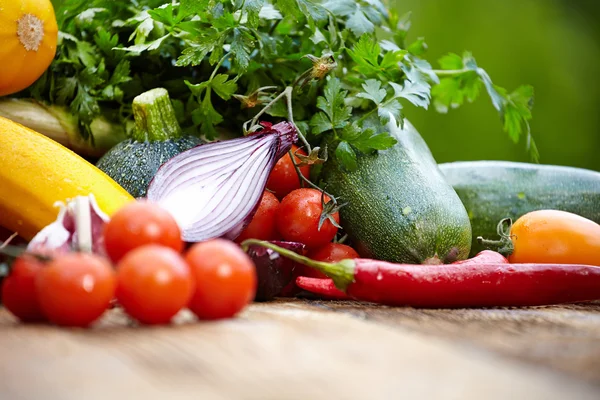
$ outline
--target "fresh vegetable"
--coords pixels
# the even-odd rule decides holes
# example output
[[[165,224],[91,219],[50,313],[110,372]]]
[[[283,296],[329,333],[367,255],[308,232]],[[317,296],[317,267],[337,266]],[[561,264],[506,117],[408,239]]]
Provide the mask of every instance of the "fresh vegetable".
[[[185,0],[178,2],[155,0],[119,1],[107,0],[65,0],[57,10],[61,38],[56,58],[45,75],[20,96],[69,107],[82,127],[81,134],[87,138],[90,134],[90,123],[99,116],[118,123],[131,118],[130,106],[132,98],[162,83],[169,90],[179,111],[180,122],[186,131],[206,136],[210,140],[218,136],[220,131],[239,132],[239,125],[275,96],[273,85],[294,87],[293,102],[294,119],[305,132],[317,135],[330,128],[344,133],[346,143],[339,150],[390,147],[394,141],[383,140],[387,135],[377,137],[351,134],[346,124],[352,112],[335,112],[333,124],[328,115],[329,107],[315,101],[317,96],[324,93],[319,83],[328,73],[336,75],[348,92],[346,105],[387,119],[391,113],[397,121],[402,121],[402,107],[409,103],[422,108],[428,108],[430,95],[437,111],[444,112],[476,99],[480,93],[487,92],[510,138],[516,141],[526,139],[532,158],[537,155],[529,127],[533,93],[532,87],[523,86],[512,92],[499,87],[477,63],[470,53],[445,55],[439,61],[440,69],[435,69],[423,58],[428,48],[423,38],[408,42],[409,15],[399,16],[382,0],[249,0],[245,1]],[[276,106],[267,112],[275,117],[285,116],[284,107]],[[360,120],[355,133],[364,131]]]
[[[76,196],[93,194],[101,210],[110,216],[123,205],[132,200],[131,196],[115,182],[94,166],[64,147],[40,134],[4,118],[0,116],[0,192],[0,224],[28,240],[56,218],[55,202],[63,202]]]
[[[468,257],[471,243],[471,228],[467,213],[459,198],[440,172],[426,144],[416,130],[408,121],[404,121],[404,129],[399,129],[393,121],[384,128],[389,130],[398,142],[389,150],[376,154],[366,155],[358,159],[356,171],[342,171],[337,159],[325,164],[321,176],[329,192],[348,204],[340,209],[340,217],[344,232],[348,234],[357,252],[362,256],[387,261],[420,264],[450,263]]]
[[[91,194],[87,196],[78,196],[65,202],[58,202],[54,205],[59,207],[59,211],[55,221],[45,227],[33,237],[27,245],[27,251],[51,251],[56,254],[72,251],[83,251],[103,255],[105,254],[103,231],[105,225],[109,218],[98,206],[94,196]]]
[[[354,299],[394,306],[407,306],[427,308],[496,307],[505,306],[536,306],[596,300],[600,298],[600,267],[586,265],[564,264],[543,264],[527,263],[521,264],[487,263],[425,266],[413,264],[398,264],[375,260],[358,258],[335,263],[318,262],[267,242],[263,242],[250,239],[244,245],[259,245],[269,248],[291,259],[319,270],[332,278],[336,287]]]
[[[38,272],[35,283],[36,290],[42,311],[48,320],[55,324],[65,326],[86,327],[98,319],[107,309],[115,293],[116,282],[115,273],[109,262],[104,258],[88,253],[70,253],[55,258]]]
[[[257,284],[256,267],[249,257],[236,243],[223,239],[215,239],[194,244],[184,257],[190,266],[195,279],[196,289],[188,308],[195,313],[200,319],[212,320],[232,317],[242,310],[255,296]]]
[[[328,278],[324,273],[304,265],[304,274],[296,279],[297,286],[307,291],[321,295],[321,297],[328,299],[341,300],[350,299],[352,298],[336,287],[332,279]],[[509,262],[504,256],[497,252],[489,250],[484,250],[472,258],[454,262],[453,265],[459,264],[464,265],[492,264],[508,264]],[[359,258],[358,254],[354,255],[349,250],[347,253],[340,250],[326,257],[327,252],[319,253],[307,256],[314,261],[322,261],[330,263],[338,262],[343,260]]]
[[[120,143],[107,152],[95,165],[110,176],[133,196],[137,198],[146,196],[148,185],[161,165],[174,156],[203,142],[199,138],[192,136],[181,136],[181,129],[177,121],[174,109],[169,98],[168,92],[162,88],[155,88],[134,98],[132,107],[135,121],[135,127],[131,132],[131,138]]]
[[[464,260],[457,261],[453,263],[454,265],[459,264],[492,264],[496,263],[498,264],[505,263],[509,263],[508,259],[498,252],[490,250],[483,250],[476,255],[472,258]]]
[[[303,189],[297,189],[288,194],[282,201],[277,211],[276,222],[277,228],[284,240],[303,243],[309,248],[317,248],[322,246],[331,241],[335,236],[338,230],[339,218],[339,212],[336,211],[327,215],[327,217],[323,218],[323,208],[332,205],[331,199],[318,190],[310,188]]]
[[[301,162],[297,155],[307,156],[306,152],[295,145],[293,145],[290,152],[294,155],[294,162],[289,153],[280,158],[275,165],[269,176],[266,187],[274,193],[278,199],[282,199],[293,190],[301,188],[301,184],[300,179],[294,165],[300,164]],[[310,165],[305,165],[298,168],[304,177],[309,178],[310,174]]]
[[[249,246],[247,253],[254,263],[256,267],[257,279],[257,289],[254,301],[269,301],[276,297],[285,297],[294,295],[299,291],[295,285],[295,279],[305,267],[287,258],[281,256],[273,250],[258,246]],[[273,241],[272,243],[300,254],[304,254],[305,246],[300,243]]]
[[[117,281],[116,298],[119,303],[130,316],[145,324],[164,324],[169,322],[182,308],[186,307],[194,292],[194,283],[190,268],[179,253],[168,247],[153,244],[149,244],[132,250],[122,258],[117,267]]]
[[[0,60],[0,96],[16,93],[30,86],[42,75],[49,66],[55,55],[58,36],[58,28],[53,6],[50,0],[0,0],[0,24],[1,28],[0,33]]]
[[[265,240],[274,240],[278,238],[278,235],[275,224],[276,213],[280,203],[279,202],[275,195],[268,191],[264,191],[258,207],[252,219],[249,224],[236,239],[236,242],[240,243],[244,240],[250,238]]]
[[[23,322],[39,322],[45,319],[40,306],[35,287],[35,280],[39,272],[44,266],[44,261],[31,254],[27,254],[19,257],[13,262],[10,274],[2,283],[0,297],[6,309]]]
[[[343,291],[337,288],[332,279],[306,276],[300,276],[296,278],[296,285],[300,288],[309,292],[320,295],[320,297],[330,300],[351,300],[351,298]]]
[[[498,225],[498,233],[501,238],[497,241],[490,241],[478,236],[481,245],[499,247],[499,252],[507,255],[510,263],[584,264],[600,266],[600,225],[588,219],[572,213],[555,210],[538,210],[525,214],[512,224],[510,219],[502,220]]]
[[[125,206],[115,213],[111,220],[107,223],[104,229],[104,236],[106,251],[113,262],[118,262],[129,252],[139,247],[149,244],[156,244],[171,248],[180,253],[184,247],[179,226],[170,213],[158,205],[145,201],[136,201]]]
[[[105,116],[98,116],[89,124],[90,134],[84,137],[80,131],[77,117],[73,115],[68,107],[48,104],[31,99],[6,98],[0,98],[0,116],[11,120],[44,135],[79,154],[83,156],[97,159],[114,146],[127,138],[126,132],[132,129],[133,121],[128,121],[123,124],[110,122]]]
[[[326,245],[311,252],[307,256],[313,260],[334,263],[346,259],[359,258],[359,254],[351,247],[347,245],[339,243],[327,243]],[[326,275],[319,271],[309,268],[304,268],[303,275],[308,277],[321,278],[326,278]]]
[[[199,145],[172,158],[161,166],[148,187],[147,198],[163,207],[173,215],[181,228],[183,240],[190,242],[197,242],[219,237],[234,239],[239,235],[252,218],[262,196],[268,176],[277,160],[289,150],[293,142],[297,140],[297,131],[289,122],[281,122],[245,137]]]
[[[447,180],[455,189],[469,213],[473,232],[472,255],[484,248],[476,241],[478,236],[490,238],[495,235],[498,221],[504,218],[515,220],[529,212],[544,209],[552,209],[571,212],[600,223],[600,172],[570,167],[501,161],[474,161],[440,164],[440,168]]]

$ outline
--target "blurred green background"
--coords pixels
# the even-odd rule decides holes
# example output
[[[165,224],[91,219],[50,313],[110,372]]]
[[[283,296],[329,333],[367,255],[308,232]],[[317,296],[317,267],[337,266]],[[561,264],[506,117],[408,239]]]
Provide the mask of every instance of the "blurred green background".
[[[521,84],[532,84],[536,92],[532,124],[532,131],[539,149],[542,163],[577,166],[600,171],[600,0],[391,0],[391,4],[401,14],[412,10],[412,27],[408,39],[424,36],[430,49],[425,56],[436,68],[438,58],[448,52],[461,53],[465,50],[471,50],[479,65],[488,71],[495,83],[512,91]],[[405,113],[425,138],[438,162],[461,160],[492,159],[529,161],[524,142],[515,145],[502,130],[498,117],[488,98],[482,95],[476,102],[442,116],[432,109],[426,111],[411,109]]]

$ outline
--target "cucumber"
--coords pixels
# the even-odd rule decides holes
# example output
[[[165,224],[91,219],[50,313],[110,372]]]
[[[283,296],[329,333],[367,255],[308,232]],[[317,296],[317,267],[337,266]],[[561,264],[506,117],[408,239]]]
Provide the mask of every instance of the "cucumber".
[[[340,211],[341,225],[361,256],[390,262],[422,264],[450,263],[468,256],[471,244],[471,227],[467,213],[457,194],[445,180],[426,144],[414,127],[406,120],[403,129],[397,128],[393,120],[386,128],[399,142],[391,148],[374,154],[359,155],[357,169],[351,172],[342,170],[335,158],[325,163],[320,178],[326,190],[347,205],[343,206]],[[328,148],[335,148],[333,143],[329,143]]]
[[[514,220],[529,212],[542,209],[553,209],[571,212],[600,223],[600,172],[571,167],[502,161],[473,161],[440,164],[440,168],[460,197],[468,212],[473,230],[472,255],[483,249],[475,240],[479,236],[489,239],[497,239],[496,226],[501,219],[510,217]]]
[[[193,136],[182,136],[180,127],[177,121],[173,107],[166,89],[156,88],[141,94],[134,98],[132,108],[135,121],[135,127],[130,134],[130,138],[121,142],[112,148],[98,160],[96,166],[108,175],[132,195],[137,198],[145,197],[150,182],[161,165],[176,155],[204,142],[200,138]]]

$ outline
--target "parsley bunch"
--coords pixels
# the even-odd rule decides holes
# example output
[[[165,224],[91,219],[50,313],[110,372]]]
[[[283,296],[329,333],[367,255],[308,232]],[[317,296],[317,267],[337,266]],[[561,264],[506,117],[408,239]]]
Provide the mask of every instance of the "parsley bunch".
[[[323,134],[332,134],[336,140],[335,156],[348,169],[355,168],[357,154],[386,149],[395,144],[395,139],[385,132],[368,128],[374,120],[386,125],[392,117],[399,124],[403,123],[403,107],[408,103],[427,109],[432,102],[437,111],[444,112],[476,99],[485,88],[510,138],[516,142],[524,136],[532,158],[538,157],[529,124],[534,90],[527,85],[510,92],[497,86],[469,53],[448,55],[439,60],[439,69],[435,69],[423,58],[427,47],[422,37],[411,43],[406,41],[411,15],[400,16],[391,11],[382,0],[186,0],[172,1],[150,0],[65,0],[57,10],[60,32],[57,57],[41,79],[20,95],[59,105],[68,105],[77,117],[84,137],[91,134],[89,127],[95,117],[104,116],[119,124],[131,119],[131,100],[137,95],[151,88],[161,86],[169,90],[181,124],[187,132],[213,139],[225,132],[241,133],[240,126],[263,110],[272,117],[291,118],[310,143],[318,143]],[[285,93],[288,102],[273,100],[282,98]]]

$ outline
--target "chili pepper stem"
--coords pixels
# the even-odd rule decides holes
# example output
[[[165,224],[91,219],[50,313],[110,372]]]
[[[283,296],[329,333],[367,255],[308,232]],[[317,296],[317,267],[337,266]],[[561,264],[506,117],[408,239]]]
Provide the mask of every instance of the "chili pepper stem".
[[[500,238],[499,240],[489,240],[482,237],[481,236],[477,237],[478,243],[487,247],[495,249],[504,256],[508,256],[513,253],[514,249],[514,245],[512,241],[512,236],[510,232],[512,225],[512,220],[509,218],[504,218],[498,223],[497,228],[497,232]]]
[[[354,261],[350,259],[343,260],[336,263],[328,263],[314,260],[296,253],[295,252],[278,246],[270,242],[253,239],[248,239],[241,243],[242,249],[247,252],[249,246],[254,245],[264,247],[272,250],[283,256],[301,264],[311,267],[325,274],[333,280],[335,284],[340,290],[345,291],[348,285],[354,281]]]

